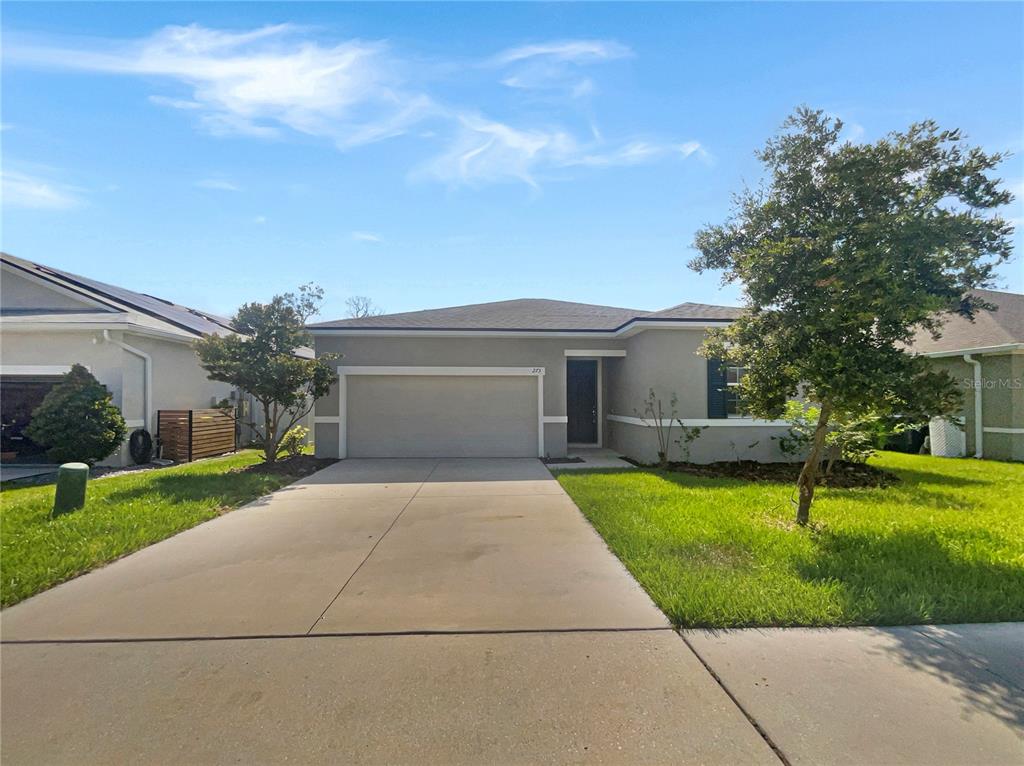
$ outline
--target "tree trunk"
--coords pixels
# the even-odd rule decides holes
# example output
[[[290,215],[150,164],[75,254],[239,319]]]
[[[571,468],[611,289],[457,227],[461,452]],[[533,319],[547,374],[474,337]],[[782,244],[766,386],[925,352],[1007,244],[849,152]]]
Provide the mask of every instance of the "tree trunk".
[[[841,456],[841,449],[839,445],[836,445],[831,448],[829,455],[828,462],[826,466],[825,475],[831,477],[835,461]]]
[[[275,437],[275,425],[271,412],[270,404],[265,402],[263,404],[264,418],[264,430],[263,449],[265,462],[272,463],[276,462],[277,452],[277,445]]]
[[[814,494],[817,475],[820,466],[821,456],[827,432],[828,421],[831,414],[831,407],[826,403],[822,403],[811,447],[798,479],[799,502],[796,520],[799,525],[806,525],[809,521],[809,513]]]

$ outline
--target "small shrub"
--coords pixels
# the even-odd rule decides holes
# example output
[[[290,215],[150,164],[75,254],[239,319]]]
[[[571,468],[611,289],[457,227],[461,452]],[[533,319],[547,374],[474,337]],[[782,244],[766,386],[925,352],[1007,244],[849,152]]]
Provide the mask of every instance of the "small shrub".
[[[643,411],[634,411],[638,417],[650,421],[654,427],[658,445],[658,457],[659,465],[662,469],[666,468],[669,460],[669,449],[673,442],[671,437],[673,428],[676,423],[683,425],[677,415],[678,398],[674,392],[671,394],[667,418],[662,402],[656,395],[654,388],[650,388],[648,396],[643,402]]]
[[[689,463],[691,459],[691,449],[693,444],[708,427],[707,426],[695,427],[687,427],[680,421],[682,432],[681,436],[674,443],[680,446],[683,459],[684,462]]]
[[[60,463],[77,461],[92,464],[107,457],[119,448],[126,436],[127,428],[122,414],[112,402],[111,396],[104,386],[82,365],[74,364],[72,368],[46,396],[34,412],[26,433],[35,442],[47,448],[47,458],[53,462]]]
[[[285,433],[280,442],[279,447],[280,453],[293,457],[301,455],[305,447],[309,431],[308,429],[300,425],[295,425]]]
[[[918,427],[912,423],[888,422],[876,412],[869,411],[856,415],[834,413],[825,442],[825,449],[821,457],[826,464],[826,475],[830,475],[834,464],[838,459],[854,463],[864,463],[871,457],[888,435]],[[791,400],[787,402],[784,417],[791,424],[789,433],[781,437],[771,437],[778,440],[780,450],[788,456],[795,457],[803,454],[810,447],[819,413],[818,407]]]

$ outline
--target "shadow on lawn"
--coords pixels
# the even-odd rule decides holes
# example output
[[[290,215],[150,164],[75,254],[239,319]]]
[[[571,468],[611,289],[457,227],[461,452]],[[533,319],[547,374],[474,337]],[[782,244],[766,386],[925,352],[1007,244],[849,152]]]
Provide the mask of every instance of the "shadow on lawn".
[[[912,486],[922,484],[928,484],[952,487],[972,487],[982,485],[988,485],[994,483],[992,479],[982,478],[974,478],[969,476],[938,473],[925,470],[900,467],[887,469],[901,478],[906,485]]]
[[[183,473],[159,475],[139,486],[116,490],[105,496],[108,503],[129,503],[135,500],[145,499],[159,502],[182,503],[201,501],[215,501],[220,505],[231,505],[251,499],[276,489],[289,482],[287,478],[268,474],[245,472],[199,474]]]
[[[978,621],[983,622],[1024,620],[1024,566],[967,558],[967,550],[990,550],[1003,544],[1002,538],[984,529],[958,530],[941,537],[930,529],[889,530],[875,534],[825,528],[814,533],[815,551],[812,558],[797,565],[797,574],[807,582],[840,585],[843,617],[852,624],[895,625]]]

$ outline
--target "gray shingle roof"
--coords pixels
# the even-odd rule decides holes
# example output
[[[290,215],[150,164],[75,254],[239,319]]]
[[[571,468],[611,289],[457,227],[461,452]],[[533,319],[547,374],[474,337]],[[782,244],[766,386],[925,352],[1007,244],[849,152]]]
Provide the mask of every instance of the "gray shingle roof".
[[[635,319],[676,320],[733,319],[741,311],[735,308],[686,303],[659,312],[543,299],[517,299],[512,300],[316,323],[309,326],[314,329],[352,329],[451,330],[562,331],[605,332],[615,330]]]
[[[47,280],[79,287],[87,294],[100,296],[166,322],[197,335],[203,335],[232,330],[229,319],[197,310],[145,294],[136,292],[0,252],[0,259],[11,266]]]
[[[945,321],[940,339],[935,340],[927,331],[919,331],[911,345],[913,351],[924,354],[948,352],[1018,343],[1024,343],[1024,294],[986,290],[978,290],[973,292],[987,302],[996,306],[996,311],[978,311],[973,322],[959,315],[952,315]]]
[[[742,308],[686,302],[647,315],[644,319],[697,319],[720,320],[732,320],[738,318],[742,312]]]

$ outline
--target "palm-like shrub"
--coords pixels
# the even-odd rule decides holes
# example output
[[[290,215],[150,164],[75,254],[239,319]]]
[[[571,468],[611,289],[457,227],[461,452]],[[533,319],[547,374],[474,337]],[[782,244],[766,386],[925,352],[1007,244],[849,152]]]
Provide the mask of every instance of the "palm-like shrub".
[[[127,429],[123,416],[111,400],[111,396],[103,385],[82,365],[76,364],[45,397],[34,413],[26,433],[35,442],[47,448],[47,456],[51,461],[60,463],[78,461],[91,464],[112,454],[124,441]]]

